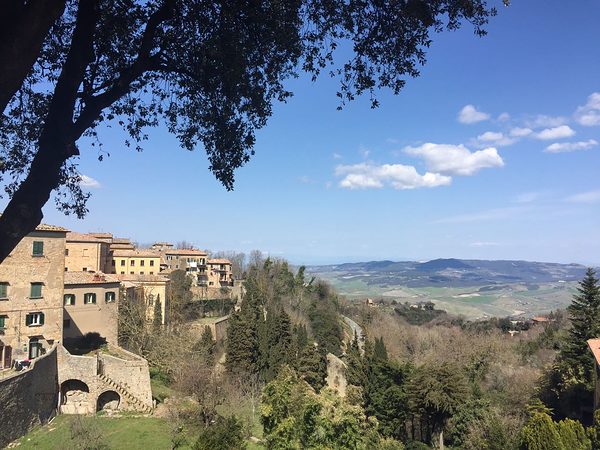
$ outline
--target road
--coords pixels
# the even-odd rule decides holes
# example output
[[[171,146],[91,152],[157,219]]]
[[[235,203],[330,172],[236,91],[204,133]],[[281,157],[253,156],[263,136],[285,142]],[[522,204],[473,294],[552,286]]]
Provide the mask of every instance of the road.
[[[348,317],[347,316],[343,316],[344,321],[351,327],[354,336],[355,333],[358,338],[358,342],[361,353],[362,354],[364,354],[364,335],[362,327],[361,327],[354,321]]]

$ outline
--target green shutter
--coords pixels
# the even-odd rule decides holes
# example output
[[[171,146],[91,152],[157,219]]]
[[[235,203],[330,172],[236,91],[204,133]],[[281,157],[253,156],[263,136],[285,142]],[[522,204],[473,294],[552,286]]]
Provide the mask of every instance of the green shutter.
[[[40,313],[40,325],[44,325],[44,314],[42,313]]]
[[[43,241],[34,241],[33,244],[33,255],[36,256],[43,256]]]
[[[6,298],[8,297],[7,292],[8,283],[0,283],[0,298]]]
[[[26,316],[26,326],[28,326],[32,324],[32,316],[33,315],[29,314],[27,315]]]
[[[5,328],[5,322],[6,316],[0,316],[0,329]]]

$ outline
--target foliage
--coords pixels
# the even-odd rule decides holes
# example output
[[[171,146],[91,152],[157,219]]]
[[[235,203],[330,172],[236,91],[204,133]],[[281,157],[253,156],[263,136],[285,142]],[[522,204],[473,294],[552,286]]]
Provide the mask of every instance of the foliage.
[[[534,412],[526,424],[521,432],[521,450],[567,450],[562,441],[556,425],[548,414],[539,412]]]
[[[569,419],[564,419],[557,424],[559,434],[564,447],[567,450],[592,450],[592,443],[589,437],[587,436],[586,431],[580,422]]]
[[[436,433],[441,433],[448,420],[454,415],[465,400],[468,392],[466,381],[457,367],[447,363],[439,364],[425,365],[417,368],[411,376],[406,389],[411,412],[421,424],[419,428],[422,441],[430,442]],[[414,426],[411,434],[416,435]]]
[[[220,418],[214,423],[202,429],[197,441],[192,448],[195,450],[244,450],[246,447],[243,430],[243,425],[240,420],[233,416],[225,418]]]
[[[325,389],[318,395],[288,367],[284,367],[275,380],[265,386],[262,404],[262,420],[268,449],[288,449],[292,448],[315,449],[329,448],[334,449],[365,449],[378,448],[380,439],[376,432],[375,424],[368,420],[360,406],[348,404],[333,391]]]
[[[162,304],[161,300],[158,298],[154,301],[153,320],[153,327],[155,331],[159,331],[162,326],[163,319],[162,316]]]
[[[187,312],[188,306],[192,299],[192,291],[191,293],[192,279],[185,271],[180,269],[172,271],[169,275],[169,282],[167,286],[167,299],[169,323],[178,324],[183,322],[189,318]]]
[[[74,416],[69,423],[69,427],[71,440],[74,445],[74,448],[84,450],[106,450],[109,448],[104,442],[102,433],[95,421],[86,421],[80,416]]]

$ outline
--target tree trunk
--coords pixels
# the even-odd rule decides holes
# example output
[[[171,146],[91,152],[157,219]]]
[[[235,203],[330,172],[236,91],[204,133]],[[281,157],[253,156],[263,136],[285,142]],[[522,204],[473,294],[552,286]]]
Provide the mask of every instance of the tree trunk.
[[[52,26],[64,11],[66,0],[37,0],[33,1],[13,0],[0,0],[0,68],[0,113],[2,113],[10,100],[19,89],[32,68],[40,52],[43,42]]]

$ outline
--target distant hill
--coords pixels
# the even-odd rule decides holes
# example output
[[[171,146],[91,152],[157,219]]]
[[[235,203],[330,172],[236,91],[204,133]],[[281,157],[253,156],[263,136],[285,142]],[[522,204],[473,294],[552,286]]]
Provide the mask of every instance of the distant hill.
[[[435,259],[427,262],[405,261],[392,261],[388,260],[307,267],[307,272],[318,275],[326,273],[336,278],[347,279],[351,278],[361,280],[370,285],[421,287],[435,286],[460,287],[509,284],[519,283],[530,284],[564,281],[576,281],[582,279],[585,273],[586,267],[578,264],[566,264],[509,260],[466,260],[449,258],[451,259]]]

